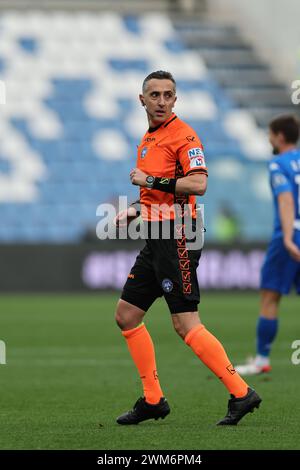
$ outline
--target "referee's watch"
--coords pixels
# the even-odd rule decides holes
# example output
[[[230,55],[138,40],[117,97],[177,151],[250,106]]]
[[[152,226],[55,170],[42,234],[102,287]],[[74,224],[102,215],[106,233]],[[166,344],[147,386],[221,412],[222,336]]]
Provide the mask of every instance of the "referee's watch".
[[[150,175],[146,177],[146,187],[150,189],[153,189],[153,186],[155,181],[155,177]]]

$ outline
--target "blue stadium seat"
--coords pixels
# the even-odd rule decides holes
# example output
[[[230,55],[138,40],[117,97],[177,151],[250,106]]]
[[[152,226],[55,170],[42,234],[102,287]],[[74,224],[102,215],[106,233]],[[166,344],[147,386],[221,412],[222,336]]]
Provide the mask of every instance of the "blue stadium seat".
[[[109,30],[85,32],[85,41],[77,41],[75,16],[80,17],[80,13],[69,17],[75,20],[73,32],[71,26],[60,36],[55,28],[44,27],[42,17],[39,34],[15,37],[23,66],[20,75],[16,74],[13,97],[18,105],[11,105],[11,113],[6,112],[4,116],[6,128],[11,130],[3,136],[8,154],[0,154],[0,176],[7,179],[16,170],[12,162],[22,158],[24,175],[28,179],[23,196],[14,197],[9,191],[0,204],[0,242],[74,242],[82,237],[88,226],[95,227],[97,222],[96,211],[98,204],[108,202],[116,203],[119,195],[127,195],[130,202],[138,197],[138,189],[130,184],[129,173],[135,162],[136,146],[139,142],[136,134],[127,123],[135,114],[139,104],[137,100],[143,78],[151,71],[161,54],[166,62],[178,67],[178,96],[203,96],[216,107],[215,116],[190,119],[189,123],[199,135],[204,145],[208,166],[221,164],[224,158],[230,158],[244,167],[240,181],[229,180],[213,174],[209,176],[209,190],[205,199],[207,225],[212,224],[225,198],[241,220],[248,239],[266,238],[271,215],[270,204],[267,200],[256,198],[255,191],[249,183],[249,175],[255,176],[255,171],[265,172],[264,163],[250,161],[241,140],[229,133],[225,123],[227,114],[238,109],[234,94],[225,92],[206,68],[205,59],[208,49],[193,54],[183,42],[170,22],[170,28],[152,36],[151,45],[147,40],[147,17],[125,16],[120,24],[124,26],[118,33],[118,41],[112,42]],[[199,38],[207,37],[211,41],[220,34],[220,26],[212,23],[208,26],[204,24],[202,33],[193,21],[189,26],[177,25],[177,30],[187,35],[199,34]],[[126,148],[125,155],[116,158],[110,131]],[[226,37],[226,49],[234,50],[235,38],[231,28],[221,30]],[[180,67],[182,58],[194,69],[204,72],[186,77]],[[0,57],[0,71],[14,64],[15,56]],[[260,226],[250,223],[249,212],[254,200],[257,205],[255,215]],[[5,27],[6,17],[2,17],[1,39],[13,41]],[[32,63],[34,66],[36,85],[29,81]],[[23,76],[27,74],[28,88],[24,94],[20,93],[24,88]],[[213,240],[213,231],[208,229],[206,239]],[[140,133],[148,127],[145,116]],[[226,79],[227,70],[225,65],[220,70]],[[124,51],[120,51],[119,44],[127,45]],[[43,39],[49,49],[40,46]],[[201,108],[201,100],[194,105]],[[207,63],[212,60],[208,53]]]

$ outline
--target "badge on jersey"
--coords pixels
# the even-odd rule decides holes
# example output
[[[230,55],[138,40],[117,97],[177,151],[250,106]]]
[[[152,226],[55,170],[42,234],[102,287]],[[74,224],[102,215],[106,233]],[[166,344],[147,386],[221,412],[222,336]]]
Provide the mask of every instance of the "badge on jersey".
[[[144,147],[141,152],[141,157],[142,159],[146,156],[148,149],[147,147]]]
[[[193,148],[188,150],[188,156],[190,160],[190,167],[191,169],[204,167],[206,166],[205,163],[204,154],[202,149],[198,147],[199,148]]]
[[[270,163],[269,167],[270,171],[280,170],[279,169],[279,165],[275,162],[271,162],[273,163]]]
[[[282,174],[281,173],[277,173],[272,176],[272,184],[273,188],[277,188],[282,185],[286,184],[288,182],[286,177]]]

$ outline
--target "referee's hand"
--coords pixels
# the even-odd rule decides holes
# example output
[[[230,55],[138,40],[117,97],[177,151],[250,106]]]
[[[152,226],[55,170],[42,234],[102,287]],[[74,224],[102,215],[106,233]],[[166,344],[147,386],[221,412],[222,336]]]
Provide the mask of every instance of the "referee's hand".
[[[137,168],[133,168],[135,169],[131,170],[130,175],[131,183],[134,185],[136,185],[144,187],[146,186],[146,178],[148,175],[141,170]]]
[[[137,217],[137,212],[135,208],[133,207],[128,207],[128,208],[118,213],[116,217],[113,220],[114,225],[118,227],[124,227],[128,225],[131,221]]]

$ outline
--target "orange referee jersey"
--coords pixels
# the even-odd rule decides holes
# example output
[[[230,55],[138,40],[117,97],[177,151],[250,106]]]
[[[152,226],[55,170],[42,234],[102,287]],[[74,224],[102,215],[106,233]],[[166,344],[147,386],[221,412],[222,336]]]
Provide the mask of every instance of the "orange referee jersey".
[[[147,174],[158,177],[175,178],[177,179],[190,174],[201,173],[207,174],[207,170],[205,162],[202,143],[193,129],[187,124],[181,120],[173,113],[169,119],[159,126],[153,129],[149,129],[143,138],[141,143],[138,148],[137,167]],[[174,202],[182,206],[189,203],[192,210],[192,216],[196,217],[196,197],[193,195],[175,195],[157,190],[140,187],[140,201],[142,205],[142,216],[144,220],[153,221],[157,221],[175,218],[174,207]],[[163,207],[158,211],[158,205]]]

